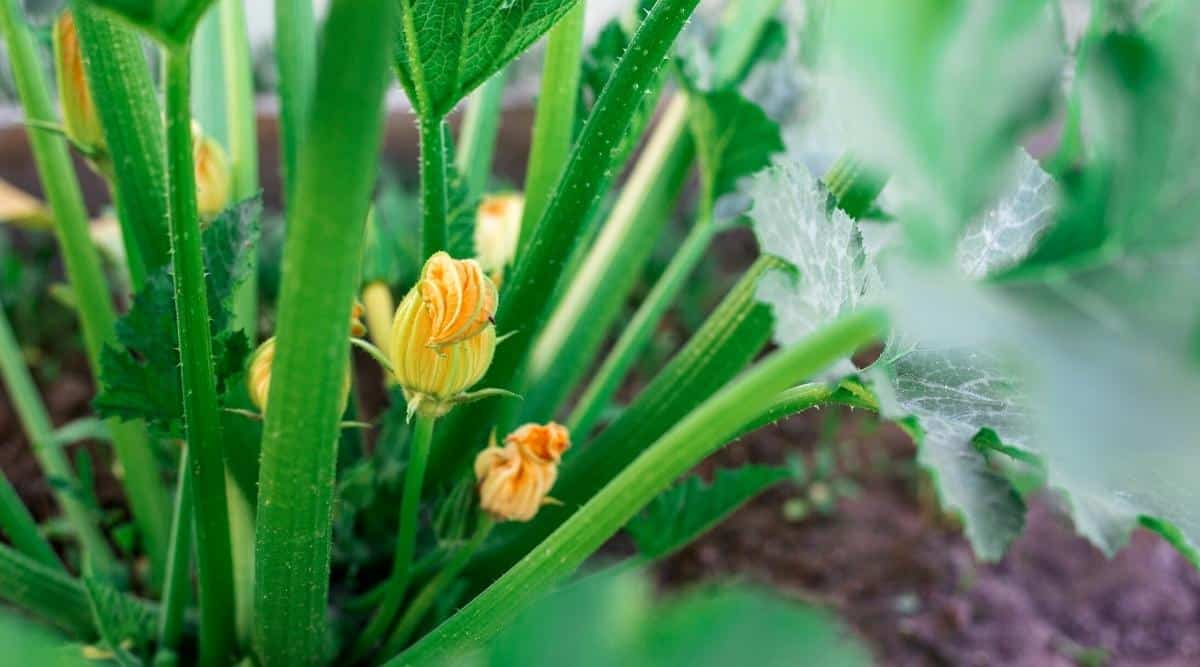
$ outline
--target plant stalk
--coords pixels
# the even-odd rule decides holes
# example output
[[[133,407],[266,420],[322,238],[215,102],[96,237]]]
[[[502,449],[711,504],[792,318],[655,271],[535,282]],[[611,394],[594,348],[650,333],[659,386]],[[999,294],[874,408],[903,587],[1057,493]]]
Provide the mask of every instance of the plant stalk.
[[[589,433],[617,390],[633,364],[644,350],[665,313],[683,288],[688,278],[705,254],[714,235],[714,226],[709,219],[697,222],[623,332],[575,406],[568,420],[568,428],[574,433],[584,434]]]
[[[274,6],[276,63],[279,75],[278,90],[280,114],[280,145],[285,201],[290,205],[293,198],[300,149],[315,79],[316,31],[312,0],[275,0]]]
[[[496,141],[501,117],[506,80],[506,69],[501,69],[470,96],[462,122],[455,157],[455,167],[466,183],[470,197],[481,196],[487,187],[491,172]]]
[[[693,411],[658,440],[526,557],[464,608],[400,656],[385,664],[389,667],[429,663],[455,655],[486,642],[514,616],[574,570],[643,507],[699,461],[723,445],[759,412],[761,404],[885,333],[886,318],[881,310],[865,309],[836,320],[795,345],[776,352]]]
[[[82,324],[84,341],[93,375],[99,377],[99,358],[103,347],[112,340],[116,316],[98,255],[89,235],[87,212],[63,137],[43,131],[33,131],[29,138],[39,176],[55,220],[55,230]],[[16,0],[0,0],[0,30],[4,37],[18,90],[28,123],[46,125],[55,123],[55,116],[29,29],[19,12]],[[155,477],[152,454],[144,433],[137,425],[109,420],[108,424],[118,456],[126,473],[126,490],[142,528],[152,528],[153,505],[147,503],[163,490]],[[75,524],[95,567],[108,574],[116,571],[116,561],[103,538],[89,537],[90,528],[85,528],[81,519]],[[156,554],[150,541],[156,533],[149,529],[147,533],[153,563]]]
[[[419,622],[423,619],[444,589],[459,576],[471,557],[489,534],[495,521],[487,515],[480,517],[474,534],[468,542],[456,552],[451,561],[419,591],[401,617],[392,633],[388,637],[381,652],[382,656],[392,656],[400,652],[408,643]]]
[[[383,598],[367,625],[351,648],[347,662],[354,662],[370,651],[391,625],[403,600],[411,578],[417,531],[422,487],[433,434],[435,419],[418,415],[415,423],[411,441],[410,454],[406,469],[395,550],[391,573],[385,587]]]
[[[185,45],[166,50],[167,154],[170,216],[169,221],[176,310],[184,392],[184,419],[194,495],[200,614],[200,651],[202,664],[214,665],[225,664],[232,658],[235,644],[233,578],[220,418],[213,364],[208,299],[204,275],[193,166],[190,96],[190,49]]]
[[[519,257],[511,277],[506,279],[497,320],[497,332],[509,338],[497,350],[492,365],[480,385],[511,390],[522,380],[526,358],[549,313],[546,295],[554,293],[578,238],[585,231],[578,223],[611,185],[619,146],[646,96],[654,88],[671,47],[699,0],[658,0],[643,21],[597,101],[574,148],[564,172],[534,232],[526,252]],[[484,401],[471,410],[469,418],[452,416],[441,440],[448,446],[435,448],[440,456],[431,463],[431,480],[443,481],[462,468],[473,443],[481,441],[502,406],[498,400]]]
[[[20,608],[28,611],[81,639],[90,639],[96,636],[91,606],[87,594],[79,583],[60,570],[47,566],[19,553],[7,545],[0,544],[0,598]]]
[[[384,93],[388,76],[393,6],[392,0],[332,0],[320,42],[317,73],[288,209],[288,227],[277,315],[277,342],[263,435],[256,515],[254,646],[259,663],[267,667],[324,664],[331,535],[339,422],[343,413],[342,388],[349,359],[347,325],[357,289],[370,194],[378,172],[378,154],[382,138]]]
[[[518,255],[528,244],[568,160],[575,126],[584,26],[585,0],[580,0],[548,32],[547,45],[534,121],[524,188],[524,203],[518,247]]]
[[[432,254],[447,249],[447,184],[445,138],[445,124],[443,119],[427,119],[423,118],[418,120],[420,135],[420,181],[422,224],[422,259],[428,259]]]
[[[162,599],[162,606],[159,613],[158,640],[158,651],[177,651],[182,633],[184,611],[189,598],[192,545],[192,528],[194,517],[194,503],[189,461],[189,451],[185,444],[182,450],[179,467],[179,476],[174,506],[174,513]]]

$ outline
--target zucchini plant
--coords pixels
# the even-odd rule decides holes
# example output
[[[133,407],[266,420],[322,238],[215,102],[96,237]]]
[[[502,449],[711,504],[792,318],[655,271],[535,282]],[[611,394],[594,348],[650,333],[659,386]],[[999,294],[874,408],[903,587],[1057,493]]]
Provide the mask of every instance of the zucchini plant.
[[[1160,534],[1200,567],[1195,397],[1200,389],[1200,235],[1192,112],[1200,92],[1199,10],[1182,1],[1097,2],[1081,39],[1059,33],[1058,3],[1045,0],[747,0],[700,7],[699,0],[634,0],[592,39],[584,28],[585,0],[333,0],[319,23],[309,1],[275,0],[283,259],[272,264],[259,249],[264,214],[246,16],[239,0],[70,0],[56,20],[51,64],[17,0],[0,0],[0,24],[97,389],[92,405],[119,461],[138,557],[120,558],[98,509],[85,502],[89,472],[62,454],[79,429],[54,429],[6,319],[0,318],[0,371],[70,529],[70,544],[51,544],[8,480],[0,479],[0,596],[120,664],[420,665],[470,656],[496,664],[562,661],[587,650],[612,660],[698,664],[807,655],[828,664],[863,665],[870,659],[824,615],[739,590],[653,603],[636,574],[572,575],[616,533],[628,530],[643,566],[677,551],[757,494],[792,477],[787,467],[749,466],[675,484],[706,456],[758,427],[811,408],[846,404],[900,423],[918,444],[918,458],[981,560],[999,559],[1023,527],[1025,502],[1011,478],[1032,469],[1064,499],[1079,532],[1112,554],[1138,525]],[[656,369],[637,364],[724,235],[749,226],[760,251],[674,355]],[[509,64],[547,35],[524,188],[497,187],[492,172]],[[107,184],[122,234],[123,279],[109,284],[92,242],[72,150]],[[393,75],[420,137],[414,197],[378,177]],[[361,414],[355,356],[380,368],[389,401],[382,414]],[[1059,149],[1033,158],[1024,147],[1032,133],[1061,118]],[[669,256],[644,297],[634,298],[660,241]],[[596,617],[587,630],[562,625],[570,604]],[[684,238],[662,238],[677,212],[690,220]],[[709,631],[718,621],[736,629],[737,649]],[[633,375],[644,382],[627,404],[617,396]],[[875,346],[878,359],[855,365],[855,352]],[[42,66],[54,66],[58,109]],[[547,622],[540,642],[524,626]],[[465,106],[457,134],[448,121]]]

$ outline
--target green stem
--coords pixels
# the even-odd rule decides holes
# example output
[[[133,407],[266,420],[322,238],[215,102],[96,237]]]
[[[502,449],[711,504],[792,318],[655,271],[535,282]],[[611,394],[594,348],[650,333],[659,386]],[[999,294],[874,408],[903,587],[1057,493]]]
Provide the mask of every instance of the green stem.
[[[387,665],[426,664],[483,644],[524,608],[573,571],[642,508],[681,475],[724,444],[760,411],[762,403],[881,335],[887,324],[882,311],[870,309],[847,315],[818,330],[803,341],[775,353],[694,410],[659,439],[555,531],[543,543],[453,617]]]
[[[96,636],[90,602],[82,586],[59,569],[47,566],[17,552],[6,545],[0,544],[0,598],[20,608],[31,612],[80,638],[89,639]]]
[[[470,96],[460,130],[455,159],[455,167],[466,183],[469,193],[473,197],[481,195],[487,187],[491,172],[495,147],[501,116],[506,80],[506,69],[501,69]]]
[[[343,411],[342,391],[348,360],[347,324],[359,281],[365,222],[378,167],[394,2],[390,0],[332,0],[320,42],[317,75],[288,212],[288,227],[277,314],[277,344],[262,444],[256,514],[254,648],[261,666],[320,664],[325,661],[326,620],[338,426]]]
[[[162,596],[162,607],[159,614],[158,639],[158,651],[175,651],[178,647],[182,632],[184,610],[189,599],[191,554],[192,550],[193,496],[189,462],[189,449],[185,446],[181,454],[179,469],[179,477],[174,506],[174,515],[168,552],[167,567]]]
[[[666,105],[660,119],[592,247],[555,307],[530,356],[526,395],[521,407],[523,419],[540,420],[556,413],[591,366],[614,323],[620,315],[664,226],[668,221],[694,155],[688,124],[688,96],[675,93]],[[775,14],[781,0],[744,0],[730,6],[731,19],[724,23],[718,40],[713,79],[716,87],[734,86],[748,73],[765,28]]]
[[[621,335],[568,418],[568,427],[573,433],[588,434],[617,390],[633,364],[644,350],[663,316],[685,285],[687,279],[705,254],[714,234],[713,226],[710,220],[701,220],[694,227],[669,263],[666,269]]]
[[[52,442],[52,433],[48,416],[25,365],[19,347],[2,309],[0,309],[0,370],[10,402],[14,405],[28,437],[32,448],[45,471],[66,466],[67,480],[74,480],[74,476],[57,445]],[[66,570],[53,549],[41,534],[35,521],[5,476],[0,475],[0,527],[20,552],[46,566],[61,571]],[[82,518],[91,519],[76,509],[67,514],[78,533],[80,527],[74,523]],[[57,499],[61,504],[64,500],[75,501],[61,492],[56,492]],[[92,526],[89,519],[84,525]]]
[[[433,605],[443,590],[459,576],[471,557],[489,534],[494,524],[494,519],[484,515],[479,520],[474,534],[468,543],[458,550],[451,561],[419,591],[401,617],[392,633],[384,644],[381,654],[385,656],[393,656],[402,650],[408,643],[418,624]]]
[[[301,142],[315,78],[316,31],[312,0],[275,0],[275,45],[276,63],[279,74],[278,90],[280,113],[280,144],[285,200],[289,205],[293,197]]]
[[[417,531],[422,487],[434,428],[435,418],[417,416],[411,440],[410,456],[406,468],[398,530],[392,569],[382,601],[365,628],[360,634],[351,649],[347,662],[354,662],[370,651],[391,625],[403,600],[411,578]]]
[[[422,221],[422,256],[426,259],[436,252],[447,249],[447,184],[445,138],[445,122],[441,119],[422,119],[418,120],[420,135],[420,182]]]
[[[88,78],[112,158],[115,193],[123,224],[139,240],[140,256],[148,273],[168,262],[166,187],[161,115],[143,52],[136,35],[79,0],[72,3]],[[116,316],[103,282],[103,275],[87,230],[87,222],[76,180],[63,148],[61,166],[57,148],[44,151],[49,170],[62,180],[46,187],[60,225],[60,239],[68,264],[68,275],[79,302],[88,306],[80,310],[85,340],[94,377],[100,378],[100,353],[104,345],[114,342]],[[151,567],[151,587],[156,587],[162,575],[169,530],[168,498],[144,424],[106,420],[124,476],[123,485],[135,523],[143,539]],[[39,110],[26,115],[31,118],[47,118],[51,112]]]
[[[829,169],[822,179],[830,194],[839,207],[851,217],[857,219],[868,213],[873,203],[885,186],[887,179],[862,163],[859,159],[847,154],[840,157]]]
[[[259,164],[255,101],[253,86],[253,67],[247,33],[245,10],[242,0],[219,0],[219,12],[224,71],[227,137],[232,167],[232,194],[235,202],[255,195],[259,188]],[[236,327],[246,332],[253,345],[257,328],[257,256],[252,261],[247,278],[239,287],[235,299]]]
[[[518,386],[529,351],[549,312],[547,294],[554,293],[578,238],[585,231],[579,223],[613,182],[615,157],[620,157],[619,146],[647,94],[656,89],[659,73],[674,41],[699,0],[659,0],[646,16],[599,97],[573,150],[566,168],[524,254],[519,258],[511,277],[506,279],[497,320],[497,332],[510,336],[497,350],[492,365],[480,385],[510,389]],[[441,482],[459,469],[473,443],[479,442],[495,421],[500,402],[487,401],[470,411],[470,418],[453,418],[451,428],[444,429],[447,446],[437,448],[439,459],[431,466],[432,478]]]
[[[579,0],[548,33],[547,45],[534,121],[524,188],[524,203],[518,249],[526,248],[567,162],[574,133],[583,39],[586,0]]]
[[[209,313],[197,211],[193,163],[190,100],[190,51],[186,45],[166,50],[167,153],[170,213],[169,222],[176,310],[184,392],[184,421],[190,455],[190,472],[195,490],[195,522],[199,584],[201,660],[203,664],[226,664],[234,653],[233,578],[220,418],[213,365]]]
[[[137,241],[139,252],[147,274],[169,262],[164,138],[161,111],[148,65],[138,37],[133,30],[83,0],[71,0],[87,76],[112,160],[113,180],[121,214],[121,223]],[[164,513],[163,528],[165,533],[166,518]]]
[[[94,375],[98,377],[100,351],[113,335],[115,315],[98,254],[89,235],[87,214],[65,141],[58,135],[43,131],[33,131],[29,137],[37,169],[55,220],[55,229],[82,324],[85,345]],[[34,123],[54,123],[55,116],[30,31],[20,14],[15,0],[0,0],[0,26],[27,121]],[[59,500],[69,517],[94,567],[106,574],[117,572],[116,560],[83,504],[59,492]],[[28,404],[23,422],[30,431],[31,444],[48,474],[74,480],[74,472],[59,449],[49,447],[51,428],[43,409],[40,424],[35,413],[42,405],[38,402]],[[120,446],[129,442],[117,440],[125,432],[114,430],[113,435],[120,455]],[[130,465],[129,472],[138,472],[136,465]]]

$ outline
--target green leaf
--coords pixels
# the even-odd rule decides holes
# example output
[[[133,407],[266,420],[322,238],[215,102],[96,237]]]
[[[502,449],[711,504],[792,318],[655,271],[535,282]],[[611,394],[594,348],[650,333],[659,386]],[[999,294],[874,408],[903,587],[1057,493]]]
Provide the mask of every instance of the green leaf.
[[[859,228],[844,212],[831,206],[828,193],[808,172],[804,166],[786,158],[777,160],[771,167],[755,176],[747,191],[754,204],[750,214],[761,251],[788,261],[795,273],[776,271],[765,276],[756,295],[758,299],[771,307],[775,319],[774,340],[778,345],[789,345],[799,341],[824,324],[862,305],[878,286],[878,275],[872,263],[868,262]],[[833,370],[843,376],[854,370],[847,360]]]
[[[831,115],[841,124],[850,152],[892,175],[910,198],[907,203],[922,214],[904,218],[915,247],[926,255],[951,250],[958,229],[988,203],[1003,181],[1016,141],[1047,117],[1059,85],[1061,57],[1048,4],[1045,0],[1015,0],[1008,2],[982,2],[974,0],[917,0],[898,4],[889,0],[868,0],[856,3],[832,3],[823,57]]]
[[[686,665],[700,667],[745,664],[780,665],[821,665],[825,667],[865,667],[871,664],[869,651],[849,636],[834,617],[819,609],[789,602],[762,591],[741,587],[706,587],[657,602],[651,584],[639,573],[605,574],[592,576],[547,597],[518,617],[480,653],[469,657],[478,663],[498,667],[562,664],[590,667],[619,664],[638,665]]]
[[[214,0],[90,0],[94,4],[114,12],[171,46],[181,46],[188,41],[200,19]]]
[[[1085,181],[1099,174],[1092,188],[1069,188],[1064,213],[1045,238],[1057,246],[989,282],[979,282],[955,272],[899,258],[890,267],[896,311],[905,329],[943,345],[968,347],[1011,362],[1024,389],[1023,402],[1033,427],[1029,448],[1045,461],[1048,485],[1065,493],[1078,531],[1110,555],[1126,543],[1133,528],[1149,519],[1189,554],[1200,541],[1200,491],[1194,481],[1200,455],[1193,443],[1200,421],[1192,399],[1200,390],[1200,369],[1194,359],[1194,335],[1200,316],[1200,231],[1195,223],[1200,204],[1194,155],[1200,136],[1186,116],[1200,98],[1199,56],[1192,41],[1200,19],[1200,8],[1179,4],[1164,14],[1157,34],[1149,34],[1122,63],[1134,66],[1145,57],[1141,50],[1152,47],[1175,95],[1145,90],[1126,81],[1109,96],[1088,98],[1084,118],[1109,119],[1094,126],[1095,158],[1080,166]],[[1077,212],[1090,208],[1104,230],[1104,242],[1094,247],[1087,236],[1057,232],[1059,225],[1078,225]],[[1113,156],[1127,156],[1139,170],[1131,172]],[[1160,127],[1130,131],[1143,123]],[[1172,166],[1165,173],[1156,162]]]
[[[92,403],[100,416],[126,419],[143,419],[168,433],[175,433],[182,416],[182,401],[172,282],[165,265],[148,276],[144,287],[135,297],[129,312],[117,321],[117,337],[120,347],[107,347],[102,354],[101,389]],[[260,198],[256,196],[226,209],[202,234],[209,308],[214,340],[214,363],[221,391],[227,388],[228,381],[242,369],[249,350],[249,341],[242,331],[229,331],[233,321],[233,298],[237,288],[248,276],[259,233]]]
[[[885,417],[899,420],[915,418],[914,438],[919,442],[919,461],[932,472],[943,504],[963,517],[968,538],[981,558],[998,559],[1023,526],[1024,506],[1008,481],[992,470],[986,458],[971,445],[980,428],[992,428],[1010,447],[1028,447],[1028,416],[1017,402],[1019,391],[1009,369],[977,350],[930,345],[900,330],[870,374]],[[878,297],[882,286],[874,258],[866,252],[860,226],[838,209],[831,210],[828,195],[801,165],[783,159],[757,177],[748,190],[754,202],[751,215],[762,248],[793,263],[797,276],[776,273],[764,279],[758,297],[771,305],[777,322],[775,338],[780,345],[792,344],[826,323]],[[967,225],[954,253],[963,272],[981,276],[1020,261],[1049,222],[1056,204],[1052,181],[1023,150],[1017,156],[1012,190]],[[848,360],[832,371],[836,378],[855,371]]]
[[[783,151],[784,147],[778,125],[768,118],[762,109],[732,89],[705,93],[691,92],[690,118],[702,180],[710,203],[735,189],[738,180],[761,170],[769,164],[772,155]]]
[[[985,456],[973,448],[972,441],[982,428],[991,428],[1008,446],[1027,447],[1028,417],[1013,399],[1018,395],[1010,374],[994,369],[994,361],[970,350],[922,349],[916,347],[897,352],[890,349],[871,374],[883,416],[897,420],[914,416],[917,427],[913,436],[919,446],[918,461],[932,473],[942,506],[963,518],[965,532],[977,555],[984,560],[998,560],[1023,528],[1025,506],[1007,479],[991,468]]]
[[[128,598],[112,587],[93,577],[85,576],[83,582],[92,610],[96,627],[118,664],[124,667],[140,667],[145,664],[144,660],[156,630],[156,617],[148,608]]]
[[[408,0],[400,2],[400,29],[397,33],[396,65],[401,83],[419,114],[427,121],[444,118],[459,101],[534,42],[573,6],[577,0],[468,0],[461,2],[446,2],[442,0]]]
[[[645,559],[663,558],[692,542],[726,518],[744,504],[769,488],[794,476],[789,467],[746,465],[739,468],[718,470],[711,484],[707,484],[698,476],[690,476],[659,496],[625,527]]]

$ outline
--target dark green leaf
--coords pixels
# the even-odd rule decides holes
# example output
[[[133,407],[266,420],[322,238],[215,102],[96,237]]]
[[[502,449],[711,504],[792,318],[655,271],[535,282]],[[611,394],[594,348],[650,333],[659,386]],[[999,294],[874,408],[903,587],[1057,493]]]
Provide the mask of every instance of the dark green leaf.
[[[169,45],[180,46],[187,42],[200,19],[214,0],[90,0],[97,6],[113,11]]]
[[[782,152],[784,148],[778,125],[768,118],[762,109],[732,89],[708,93],[692,92],[691,121],[701,176],[711,202],[735,189],[738,179],[755,173],[768,165],[773,154]]]
[[[147,277],[144,287],[136,296],[129,312],[117,321],[117,337],[120,347],[107,347],[102,354],[101,390],[92,403],[100,416],[145,420],[167,433],[173,433],[182,415],[182,402],[172,282],[166,266]],[[222,391],[242,368],[249,351],[248,339],[242,332],[229,330],[233,320],[232,301],[235,290],[248,276],[259,233],[260,198],[256,196],[226,209],[202,234],[211,321],[213,327],[214,363]]]
[[[84,576],[84,585],[92,610],[97,629],[118,663],[124,667],[141,667],[156,629],[156,616],[146,607],[123,595],[114,588],[94,577]]]
[[[401,83],[419,114],[428,121],[444,118],[460,100],[533,43],[573,6],[577,0],[466,0],[455,2],[440,0],[410,0],[400,3],[400,28],[397,32],[396,65]]]
[[[651,559],[662,558],[689,544],[719,523],[744,504],[769,488],[793,476],[792,469],[785,467],[747,465],[739,468],[718,470],[711,484],[706,484],[699,476],[690,476],[659,496],[638,516],[625,527],[644,558]]]

